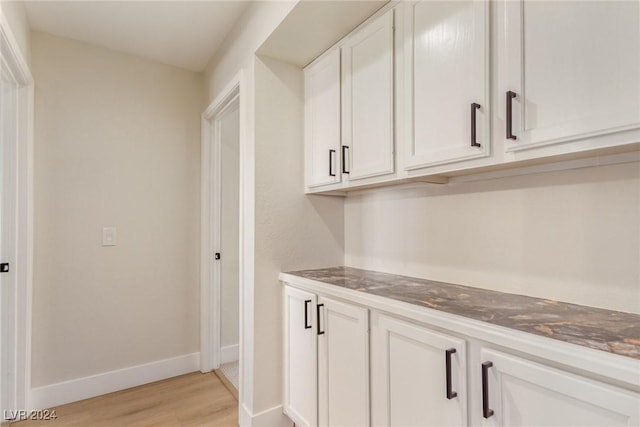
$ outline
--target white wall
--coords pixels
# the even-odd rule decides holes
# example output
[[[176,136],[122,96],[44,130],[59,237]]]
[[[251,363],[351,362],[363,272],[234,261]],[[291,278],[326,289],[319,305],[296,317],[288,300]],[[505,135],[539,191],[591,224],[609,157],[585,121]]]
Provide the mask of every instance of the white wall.
[[[366,195],[349,197],[345,204],[345,262],[350,266],[425,278],[618,310],[640,313],[640,165],[631,163],[444,186],[423,189],[379,191]]]
[[[199,347],[200,118],[203,86],[200,74],[148,61],[85,44],[35,32],[32,36],[32,67],[36,83],[35,174],[35,266],[33,305],[33,387],[45,385],[195,352]],[[101,229],[106,226],[117,226],[118,246],[101,247]]]
[[[30,28],[23,2],[14,0],[0,0],[0,14],[8,23],[19,47],[27,64],[30,64]]]
[[[344,264],[344,224],[343,199],[323,196],[305,196],[304,191],[304,146],[303,141],[304,83],[302,69],[272,59],[261,58],[256,61],[255,76],[256,97],[255,178],[255,314],[254,369],[256,373],[254,387],[256,408],[265,409],[281,403],[282,385],[282,286],[278,279],[278,272],[340,265]]]

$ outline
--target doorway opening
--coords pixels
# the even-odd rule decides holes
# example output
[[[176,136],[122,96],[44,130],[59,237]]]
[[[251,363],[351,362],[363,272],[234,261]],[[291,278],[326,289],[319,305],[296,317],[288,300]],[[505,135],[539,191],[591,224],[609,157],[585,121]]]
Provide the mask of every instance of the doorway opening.
[[[214,370],[229,389],[238,397],[240,370],[240,280],[241,274],[240,245],[240,106],[239,85],[235,85],[219,102],[214,102],[203,115],[203,222],[202,226],[203,300],[203,331],[201,351],[203,372]]]

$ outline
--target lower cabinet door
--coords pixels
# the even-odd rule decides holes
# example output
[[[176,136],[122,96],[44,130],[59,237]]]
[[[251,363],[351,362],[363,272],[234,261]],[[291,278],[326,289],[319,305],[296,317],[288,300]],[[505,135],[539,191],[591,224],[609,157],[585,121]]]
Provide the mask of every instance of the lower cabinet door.
[[[368,309],[340,302],[328,298],[318,297],[318,425],[323,426],[346,427],[369,426],[369,351],[368,328]]]
[[[482,404],[483,426],[526,427],[558,426],[567,427],[608,426],[606,427],[623,426],[627,427],[640,425],[640,395],[564,371],[500,352],[482,348],[481,357],[483,366],[478,368],[478,375],[482,375],[481,388],[477,394],[484,397]]]
[[[464,340],[438,332],[401,320],[374,312],[371,316],[371,356],[372,426],[467,426],[466,355],[466,344]]]
[[[283,408],[285,413],[300,427],[317,427],[317,355],[316,314],[316,295],[292,287],[284,286],[284,357],[285,361],[284,374],[284,397]]]

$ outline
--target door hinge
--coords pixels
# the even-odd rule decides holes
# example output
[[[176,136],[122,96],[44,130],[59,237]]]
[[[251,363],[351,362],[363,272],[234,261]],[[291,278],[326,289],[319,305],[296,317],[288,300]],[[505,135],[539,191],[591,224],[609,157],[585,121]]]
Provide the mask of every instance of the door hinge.
[[[218,252],[217,251],[214,255],[214,259],[216,260],[220,260],[221,258],[221,254]]]
[[[10,264],[8,263],[0,263],[0,273],[8,273],[10,270]]]

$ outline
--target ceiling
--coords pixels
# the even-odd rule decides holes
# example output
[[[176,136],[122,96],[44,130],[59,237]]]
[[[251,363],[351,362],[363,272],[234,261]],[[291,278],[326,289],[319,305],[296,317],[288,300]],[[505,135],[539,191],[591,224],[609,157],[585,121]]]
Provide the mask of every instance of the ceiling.
[[[183,0],[165,1],[119,1],[115,0],[99,1],[64,1],[48,0],[44,1],[24,0],[25,6],[32,30],[44,32],[81,41],[130,54],[151,60],[195,71],[203,71],[209,61],[237,20],[250,3],[244,0],[210,1],[187,1]]]

